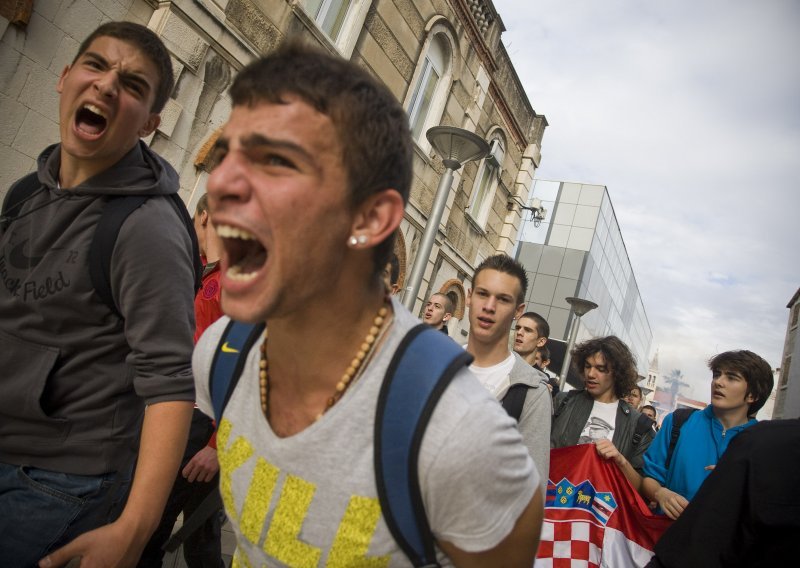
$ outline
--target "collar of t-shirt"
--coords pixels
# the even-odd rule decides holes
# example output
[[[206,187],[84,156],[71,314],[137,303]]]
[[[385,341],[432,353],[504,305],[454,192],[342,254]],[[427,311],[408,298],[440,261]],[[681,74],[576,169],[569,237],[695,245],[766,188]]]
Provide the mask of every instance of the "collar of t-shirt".
[[[476,376],[480,382],[493,396],[499,400],[505,395],[510,385],[510,380],[509,375],[514,365],[515,359],[513,353],[509,353],[509,357],[499,363],[489,367],[479,367],[472,363],[469,368]]]

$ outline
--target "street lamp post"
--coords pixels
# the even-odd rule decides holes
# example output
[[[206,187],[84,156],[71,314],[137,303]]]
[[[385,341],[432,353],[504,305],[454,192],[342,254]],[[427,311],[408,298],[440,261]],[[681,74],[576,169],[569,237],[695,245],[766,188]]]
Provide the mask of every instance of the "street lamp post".
[[[430,216],[426,225],[403,296],[403,305],[411,311],[414,305],[446,204],[454,174],[464,163],[484,157],[489,152],[489,146],[484,140],[474,133],[460,128],[443,126],[437,126],[429,129],[426,133],[427,138],[433,147],[442,158],[446,169],[439,182]]]
[[[559,390],[563,391],[566,381],[571,361],[571,352],[574,347],[581,317],[590,311],[598,307],[597,304],[591,301],[575,297],[568,297],[564,299],[572,306],[575,317],[573,320],[559,380]]]

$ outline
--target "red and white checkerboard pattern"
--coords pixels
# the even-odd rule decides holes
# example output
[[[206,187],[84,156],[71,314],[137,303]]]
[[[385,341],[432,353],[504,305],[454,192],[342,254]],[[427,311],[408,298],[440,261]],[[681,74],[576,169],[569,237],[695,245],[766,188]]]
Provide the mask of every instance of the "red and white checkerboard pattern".
[[[543,524],[541,538],[535,566],[539,568],[599,568],[601,559],[601,552],[605,528],[592,522],[569,521],[562,522],[545,520]]]

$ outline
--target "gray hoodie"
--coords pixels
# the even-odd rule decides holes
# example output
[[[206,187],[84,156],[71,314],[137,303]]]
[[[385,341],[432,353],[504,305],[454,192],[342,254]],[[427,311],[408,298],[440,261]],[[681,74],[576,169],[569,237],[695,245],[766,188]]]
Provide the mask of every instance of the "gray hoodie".
[[[546,486],[549,472],[550,442],[550,433],[552,414],[552,403],[550,392],[542,382],[542,373],[530,365],[516,353],[513,353],[515,358],[514,366],[509,374],[509,380],[511,385],[522,383],[529,386],[518,424],[518,428],[526,446],[538,469],[544,486]]]
[[[194,398],[190,363],[194,325],[193,302],[193,274],[190,236],[169,199],[153,197],[131,214],[122,226],[113,252],[110,272],[112,293],[123,317],[121,321],[96,294],[88,273],[88,249],[107,195],[166,195],[178,191],[177,173],[141,142],[112,167],[70,190],[58,190],[59,145],[48,147],[38,159],[38,178],[43,187],[11,215],[14,219],[4,232],[0,227],[0,461],[76,474],[93,475],[113,471],[131,462],[137,449],[144,404]]]

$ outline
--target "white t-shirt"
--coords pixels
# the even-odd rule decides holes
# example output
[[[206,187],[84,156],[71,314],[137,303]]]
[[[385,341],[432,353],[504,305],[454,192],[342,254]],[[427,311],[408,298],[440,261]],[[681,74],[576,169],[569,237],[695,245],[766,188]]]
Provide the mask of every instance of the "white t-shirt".
[[[481,383],[497,400],[501,400],[506,393],[510,386],[510,380],[509,376],[516,360],[511,352],[508,358],[495,365],[488,367],[478,367],[474,363],[469,366],[470,371],[472,371]]]
[[[610,403],[605,403],[594,401],[592,410],[578,440],[578,444],[588,443],[602,439],[612,439],[615,428],[616,415],[618,406],[618,400]]]
[[[261,412],[258,379],[259,350],[254,347],[248,355],[245,370],[227,406],[217,434],[221,495],[238,542],[234,566],[350,566],[381,558],[391,567],[411,565],[388,531],[380,508],[374,476],[373,455],[374,419],[379,388],[392,356],[406,331],[420,322],[394,300],[395,319],[384,343],[362,376],[319,421],[291,437],[278,438]],[[447,541],[468,552],[492,549],[508,535],[539,484],[539,476],[513,421],[465,368],[454,377],[433,413],[421,445],[418,470],[422,496],[431,529],[437,539]],[[206,414],[213,414],[208,392],[208,375],[215,349],[229,318],[223,317],[210,327],[198,343],[193,359],[198,405]],[[437,549],[438,562],[448,567],[453,563]]]

